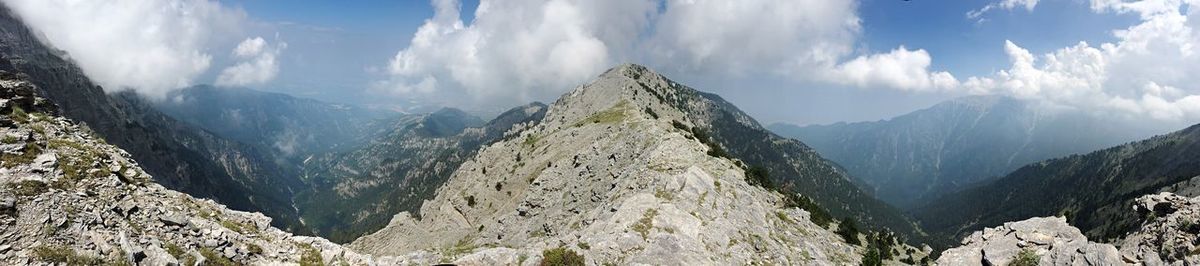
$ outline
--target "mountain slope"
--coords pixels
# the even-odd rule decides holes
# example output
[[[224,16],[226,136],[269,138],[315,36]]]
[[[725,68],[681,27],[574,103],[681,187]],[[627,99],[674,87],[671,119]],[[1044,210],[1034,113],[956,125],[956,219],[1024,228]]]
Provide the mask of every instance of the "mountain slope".
[[[1034,103],[1001,96],[970,96],[944,102],[931,107],[887,120],[800,127],[780,124],[772,125],[771,129],[780,134],[802,140],[869,186],[879,198],[902,208],[911,208],[927,200],[969,185],[1004,175],[1024,165],[1038,161],[1071,154],[1087,152],[1150,136],[1154,133],[1167,131],[1144,127],[1130,126],[1118,119],[1104,119],[1077,111],[1057,110]]]
[[[282,94],[256,91],[244,88],[220,88],[202,85],[171,92],[164,101],[153,102],[157,109],[179,120],[195,125],[225,138],[257,146],[260,150],[273,151],[289,158],[303,159],[312,154],[330,151],[346,150],[370,138],[374,132],[371,126],[375,120],[390,117],[393,113],[381,111],[375,111],[348,105],[334,104]]]
[[[269,226],[271,219],[261,214],[234,211],[210,200],[196,199],[186,194],[164,188],[124,151],[98,138],[86,127],[59,116],[55,106],[39,96],[34,84],[11,72],[0,71],[0,162],[0,235],[0,264],[7,265],[274,265],[278,264],[327,265],[342,264],[365,265],[388,265],[426,263],[398,257],[376,257],[361,255],[320,238],[296,236]]]
[[[1137,225],[1137,217],[1126,210],[1136,197],[1158,191],[1181,192],[1195,192],[1200,183],[1195,181],[1200,175],[1200,124],[1177,132],[1081,155],[1076,155],[1049,160],[1025,166],[1004,177],[978,187],[947,195],[915,211],[915,215],[928,230],[941,236],[952,238],[963,233],[1004,222],[1038,216],[1065,215],[1070,223],[1080,228],[1091,238],[1105,240],[1122,236]]]
[[[421,202],[432,198],[435,191],[463,161],[473,156],[481,146],[497,140],[514,127],[540,120],[545,112],[545,104],[535,103],[507,111],[485,124],[478,118],[454,109],[446,109],[426,115],[407,115],[390,121],[394,129],[354,150],[317,156],[305,162],[304,178],[313,186],[297,196],[297,205],[304,220],[317,234],[338,242],[348,242],[362,235],[383,228],[393,215],[402,211],[417,212]]]
[[[350,247],[372,254],[402,254],[423,250],[438,250],[450,260],[464,253],[491,253],[500,258],[560,247],[582,254],[588,264],[614,263],[619,264],[741,264],[769,262],[787,264],[857,264],[865,249],[847,244],[841,238],[814,222],[822,217],[797,207],[797,199],[751,183],[760,182],[742,161],[723,155],[703,128],[721,126],[734,127],[737,122],[718,119],[695,120],[689,117],[738,116],[730,106],[680,86],[637,65],[623,65],[606,72],[594,81],[567,94],[551,105],[542,121],[525,130],[512,132],[503,140],[486,146],[457,170],[431,200],[423,203],[419,219],[406,212],[397,215],[386,228],[355,241]],[[813,175],[776,178],[782,182],[790,179],[831,177]],[[795,155],[797,164],[816,163]],[[730,129],[721,134],[745,133]]]
[[[151,174],[164,186],[182,191],[197,197],[211,198],[240,210],[262,211],[272,217],[275,225],[297,232],[306,232],[291,205],[292,190],[302,184],[295,177],[295,170],[275,164],[279,159],[251,147],[224,139],[176,120],[157,111],[145,100],[130,92],[107,95],[101,88],[90,81],[81,70],[68,60],[63,52],[46,47],[6,7],[0,10],[0,56],[5,60],[2,70],[27,74],[30,82],[36,84],[43,95],[60,106],[63,116],[86,124],[107,141],[128,151]]]

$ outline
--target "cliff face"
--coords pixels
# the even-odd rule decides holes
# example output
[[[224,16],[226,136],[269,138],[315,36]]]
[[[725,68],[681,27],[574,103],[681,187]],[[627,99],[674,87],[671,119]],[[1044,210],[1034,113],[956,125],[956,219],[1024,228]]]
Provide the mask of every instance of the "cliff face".
[[[817,265],[858,264],[865,249],[845,243],[841,237],[813,222],[813,214],[795,206],[792,198],[751,183],[747,163],[723,153],[698,123],[677,106],[690,104],[663,100],[698,95],[633,64],[613,69],[553,103],[542,122],[508,132],[503,140],[486,146],[475,156],[465,162],[421,209],[420,217],[401,212],[384,229],[356,240],[351,247],[367,253],[384,255],[433,252],[446,261],[466,261],[486,258],[494,263],[511,264],[539,258],[545,250],[563,248],[582,255],[588,264],[742,264],[762,262]]]
[[[34,34],[6,8],[0,6],[0,57],[5,61],[1,70],[28,75],[28,82],[36,85],[41,95],[59,106],[62,116],[87,125],[107,141],[127,151],[164,186],[185,192],[197,197],[211,198],[237,209],[263,212],[275,218],[275,225],[297,232],[306,232],[291,205],[292,191],[302,186],[294,168],[279,164],[283,159],[243,144],[225,139],[178,121],[158,111],[144,99],[131,92],[108,94],[88,79],[81,70],[72,63],[64,53],[43,45]]]

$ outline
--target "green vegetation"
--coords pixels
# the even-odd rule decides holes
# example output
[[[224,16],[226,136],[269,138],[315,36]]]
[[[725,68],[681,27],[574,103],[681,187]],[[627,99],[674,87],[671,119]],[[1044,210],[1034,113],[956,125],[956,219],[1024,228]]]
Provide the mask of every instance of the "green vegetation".
[[[838,226],[836,233],[842,237],[847,243],[854,245],[858,245],[862,244],[859,238],[858,239],[859,230],[855,222],[850,218],[846,216]]]
[[[201,255],[205,258],[205,265],[220,266],[233,266],[238,264],[227,258],[219,254],[213,250],[209,248],[202,248],[200,251]]]
[[[14,144],[18,142],[19,141],[18,137],[10,135],[5,135],[1,138],[0,139],[0,143],[7,144]]]
[[[14,105],[12,108],[11,112],[9,114],[10,119],[18,123],[26,123],[30,120],[28,120],[28,115],[23,109],[19,107]]]
[[[262,254],[263,250],[262,247],[256,244],[252,243],[248,243],[247,246],[247,250],[252,254]]]
[[[299,261],[299,265],[304,266],[320,266],[324,265],[324,260],[322,256],[319,251],[310,245],[301,245],[302,252],[301,256],[301,260]]]
[[[648,209],[643,213],[643,217],[636,222],[631,226],[631,229],[640,234],[644,239],[648,237],[649,232],[653,227],[653,220],[657,215],[657,209]]]
[[[476,204],[477,203],[475,197],[472,195],[470,195],[463,198],[467,201],[467,205],[470,207],[474,207]]]
[[[48,191],[48,186],[44,183],[39,181],[31,180],[24,180],[15,183],[11,183],[7,185],[9,190],[13,191],[14,194],[25,197],[36,196]]]
[[[182,257],[187,254],[182,248],[177,245],[173,243],[166,243],[164,246],[165,250],[172,256],[178,260],[183,260],[186,258]],[[194,263],[186,264],[187,265],[194,265]]]
[[[257,231],[257,227],[250,224],[227,220],[222,220],[220,223],[222,226],[230,230],[243,234],[249,233],[253,233]]]
[[[90,256],[82,255],[67,247],[63,246],[54,246],[43,245],[34,248],[34,257],[42,262],[55,263],[60,263],[68,265],[104,265],[105,263],[102,258]]]
[[[1008,266],[1036,266],[1040,260],[1040,256],[1036,254],[1036,251],[1029,249],[1022,249],[1017,255],[1015,259],[1008,264]]]
[[[543,261],[538,265],[545,266],[569,266],[586,265],[584,257],[569,249],[562,247],[548,249],[543,251]]]
[[[590,249],[590,245],[588,243],[584,242],[578,242],[577,245],[580,249],[588,250]]]
[[[629,103],[623,100],[613,107],[595,114],[581,121],[577,122],[574,126],[578,127],[588,123],[609,124],[619,122],[624,120],[626,116],[625,112]]]
[[[32,142],[27,142],[21,154],[17,155],[6,153],[0,154],[0,161],[2,161],[4,167],[13,167],[19,165],[32,163],[37,155],[41,154],[43,148]]]
[[[644,111],[654,119],[658,119],[659,117],[659,116],[654,110],[647,106]]]
[[[775,187],[770,179],[767,169],[760,166],[752,166],[744,169],[745,178],[749,184],[766,188],[770,188]]]

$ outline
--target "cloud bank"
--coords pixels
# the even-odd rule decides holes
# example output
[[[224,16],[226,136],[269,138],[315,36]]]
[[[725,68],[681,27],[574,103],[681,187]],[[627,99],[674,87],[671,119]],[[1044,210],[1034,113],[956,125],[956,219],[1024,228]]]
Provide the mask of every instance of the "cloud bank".
[[[275,46],[269,45],[262,37],[249,38],[240,43],[233,51],[233,56],[244,61],[224,69],[217,78],[215,85],[228,87],[254,85],[265,83],[275,78],[279,71],[279,66],[275,58],[286,48],[287,43],[278,40]]]
[[[191,85],[212,67],[214,59],[211,49],[227,41],[236,41],[248,19],[242,10],[223,7],[219,2],[208,0],[124,0],[102,1],[66,0],[3,0],[5,4],[30,27],[44,35],[48,44],[66,52],[90,78],[110,92],[131,89],[154,98],[160,98],[171,90]],[[259,57],[234,67],[227,82],[236,83],[256,81],[268,73],[272,76],[274,71],[247,72],[261,70],[263,62],[274,66],[273,59]]]
[[[424,23],[415,34],[409,46],[399,51],[388,64],[386,78],[376,84],[375,90],[411,98],[427,98],[459,104],[489,104],[506,106],[534,99],[551,97],[585,81],[618,62],[637,62],[677,73],[739,77],[758,75],[773,75],[804,81],[819,81],[861,86],[875,86],[915,90],[929,90],[957,83],[949,73],[929,71],[931,57],[923,50],[910,51],[902,47],[887,54],[855,56],[854,48],[862,33],[855,0],[758,0],[736,1],[699,0],[627,0],[605,1],[531,0],[481,1],[469,25],[460,18],[461,4],[455,0],[434,0],[435,15]]]
[[[1194,30],[1200,20],[1196,6],[1200,1],[1190,0],[1149,0],[1132,2],[1112,0],[1091,0],[1091,9],[1098,13],[1136,14],[1140,19],[1139,23],[1128,28],[1113,31],[1117,41],[1093,46],[1083,42],[1038,56],[1008,40],[1003,46],[1010,59],[1011,67],[988,76],[972,77],[962,84],[964,89],[977,93],[1013,95],[1022,98],[1042,100],[1057,105],[1165,120],[1200,120],[1200,76],[1194,75],[1200,71],[1200,36]]]

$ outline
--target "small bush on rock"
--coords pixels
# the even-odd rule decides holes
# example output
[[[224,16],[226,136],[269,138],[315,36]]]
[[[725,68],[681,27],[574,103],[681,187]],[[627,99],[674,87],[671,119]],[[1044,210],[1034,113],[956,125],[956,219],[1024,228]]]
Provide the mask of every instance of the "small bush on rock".
[[[562,247],[554,248],[543,251],[543,259],[540,265],[543,266],[568,266],[585,265],[585,258],[572,250]]]

